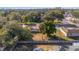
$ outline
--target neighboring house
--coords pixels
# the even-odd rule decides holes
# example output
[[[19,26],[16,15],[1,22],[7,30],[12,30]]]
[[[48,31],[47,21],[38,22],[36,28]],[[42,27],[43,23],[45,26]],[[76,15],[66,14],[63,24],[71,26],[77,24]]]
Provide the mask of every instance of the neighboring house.
[[[33,32],[39,32],[39,24],[32,24],[28,25],[30,31]]]
[[[73,27],[62,27],[60,28],[60,32],[63,36],[67,36],[71,37],[75,36],[79,36],[79,28]]]
[[[23,28],[27,27],[30,32],[39,32],[40,31],[39,28],[39,24],[21,24],[19,25],[23,27]]]
[[[55,24],[55,27],[58,29],[62,27],[66,27],[64,28],[69,27],[76,27],[77,29],[77,26],[75,25],[69,24],[69,22],[65,22],[67,23],[64,22],[63,23],[57,24]]]
[[[64,21],[73,22],[78,19],[75,17],[70,13],[67,13],[67,11],[64,15],[65,18]]]
[[[79,19],[78,19],[72,16],[74,15],[67,13],[63,16],[65,16],[65,20],[64,18],[61,24],[57,24],[56,27],[58,30],[59,28],[59,34],[61,34],[63,36],[68,36],[72,37],[75,36],[79,36],[79,23],[78,25],[79,20]],[[75,21],[77,23],[72,23]]]
[[[79,27],[79,18],[71,17],[65,17],[67,18],[63,19],[62,23],[64,24],[68,24],[66,23],[77,25],[75,26]]]
[[[73,15],[71,13],[67,12],[65,12],[64,17],[73,17]]]
[[[79,18],[77,18],[70,13],[66,12],[64,15],[65,19],[64,18],[62,22],[65,23],[69,22],[71,25],[71,23],[74,24],[79,27]]]

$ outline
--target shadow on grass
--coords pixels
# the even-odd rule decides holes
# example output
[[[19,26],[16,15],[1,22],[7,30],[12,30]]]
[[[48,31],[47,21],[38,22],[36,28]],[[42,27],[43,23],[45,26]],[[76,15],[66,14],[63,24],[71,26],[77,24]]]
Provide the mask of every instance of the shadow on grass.
[[[54,35],[52,36],[47,40],[52,40],[63,41],[68,41],[64,39],[55,35]]]
[[[31,44],[21,45],[19,44],[18,46],[17,44],[14,50],[15,51],[32,51],[35,47],[36,46]]]
[[[76,36],[72,37],[68,37],[74,40],[79,40],[79,36]]]

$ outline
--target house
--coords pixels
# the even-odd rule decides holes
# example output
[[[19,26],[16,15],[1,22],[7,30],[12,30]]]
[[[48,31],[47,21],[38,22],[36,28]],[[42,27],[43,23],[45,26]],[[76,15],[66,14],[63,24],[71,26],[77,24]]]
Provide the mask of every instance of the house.
[[[73,22],[76,20],[77,20],[76,17],[71,14],[72,13],[65,12],[64,17],[65,17],[64,21]]]
[[[39,28],[39,24],[21,24],[19,25],[23,27],[23,28],[27,27],[30,32],[39,32],[40,31]]]
[[[78,19],[72,16],[74,15],[67,13],[63,16],[65,16],[65,20],[64,18],[61,24],[57,24],[56,27],[58,30],[59,28],[59,34],[61,34],[61,36],[67,36],[71,37],[75,36],[79,36],[79,22],[78,24],[79,20],[79,19]],[[77,23],[74,23],[75,22]]]
[[[79,36],[79,28],[77,27],[60,27],[59,32],[60,30],[60,34],[63,36],[67,36],[70,37]]]
[[[67,12],[65,12],[64,17],[73,17],[73,15],[71,13]]]
[[[28,29],[32,32],[39,32],[39,24],[29,24],[28,27]]]

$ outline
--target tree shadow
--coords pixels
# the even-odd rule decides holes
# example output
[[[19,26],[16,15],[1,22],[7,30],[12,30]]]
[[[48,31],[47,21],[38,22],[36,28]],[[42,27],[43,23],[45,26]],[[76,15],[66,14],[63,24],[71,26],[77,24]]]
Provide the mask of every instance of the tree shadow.
[[[79,36],[75,36],[71,37],[68,38],[75,40],[79,40]]]
[[[15,48],[14,47],[14,51],[32,51],[35,47],[35,45],[31,44],[17,44]]]
[[[60,41],[66,41],[66,40],[62,38],[55,35],[51,35],[49,39],[47,40],[51,40]]]

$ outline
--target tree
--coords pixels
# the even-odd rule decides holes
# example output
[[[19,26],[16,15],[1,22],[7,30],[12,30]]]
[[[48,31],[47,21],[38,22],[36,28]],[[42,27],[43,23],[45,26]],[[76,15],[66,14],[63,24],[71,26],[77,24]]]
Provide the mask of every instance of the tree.
[[[30,22],[39,22],[37,23],[41,22],[41,13],[35,12],[33,12],[28,15]]]
[[[70,13],[77,18],[79,18],[79,10],[71,10],[71,12]]]
[[[18,36],[18,39],[21,40],[28,40],[32,39],[32,35],[27,28],[23,28],[17,24],[9,24],[9,23],[5,26],[7,28],[5,28],[7,31],[7,35],[12,38],[15,38],[13,37]],[[11,23],[13,21],[10,22]]]
[[[43,19],[48,21],[58,19],[58,20],[62,20],[64,17],[63,13],[64,15],[64,11],[59,9],[52,9],[54,10],[49,10],[48,13],[47,11],[43,17]]]
[[[23,28],[17,25],[15,21],[9,21],[4,25],[3,29],[4,31],[3,35],[0,36],[2,41],[0,42],[4,43],[2,44],[6,46],[10,46],[14,45],[16,40],[15,39],[17,36],[17,40],[26,40],[24,41],[32,40],[32,35],[27,29],[23,29]]]
[[[24,15],[22,17],[21,16],[22,22],[27,23],[29,21],[29,17],[25,15]]]
[[[50,38],[52,33],[53,35],[56,31],[56,29],[54,23],[50,21],[47,21],[40,24],[40,30],[43,34],[47,34],[48,38]]]
[[[12,12],[8,14],[7,17],[8,20],[15,20],[21,22],[22,22],[20,13],[16,12]]]

